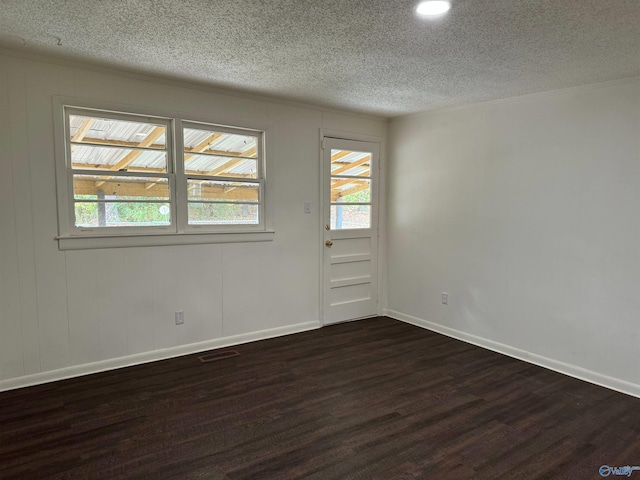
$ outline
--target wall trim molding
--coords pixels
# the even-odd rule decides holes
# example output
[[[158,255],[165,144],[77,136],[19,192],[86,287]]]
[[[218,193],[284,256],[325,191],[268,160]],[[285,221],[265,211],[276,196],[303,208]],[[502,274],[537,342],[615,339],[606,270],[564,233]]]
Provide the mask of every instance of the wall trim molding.
[[[237,335],[219,338],[195,343],[160,349],[141,353],[84,364],[67,367],[60,369],[4,380],[0,380],[0,392],[97,373],[162,360],[245,343],[293,334],[317,329],[321,327],[320,321],[313,321]]]
[[[388,317],[401,321],[459,340],[520,360],[581,380],[619,392],[640,398],[640,385],[592,371],[584,368],[539,355],[504,344],[458,330],[435,323],[413,316],[389,309],[383,312]]]

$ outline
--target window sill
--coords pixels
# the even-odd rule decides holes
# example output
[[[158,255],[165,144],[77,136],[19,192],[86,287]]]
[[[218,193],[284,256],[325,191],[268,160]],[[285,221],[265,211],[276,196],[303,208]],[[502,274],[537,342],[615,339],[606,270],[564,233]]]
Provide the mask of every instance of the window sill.
[[[73,250],[114,248],[183,245],[233,243],[256,242],[265,242],[272,241],[275,235],[275,231],[249,231],[247,232],[196,233],[137,234],[105,236],[107,235],[93,236],[72,236],[56,237],[60,251]]]

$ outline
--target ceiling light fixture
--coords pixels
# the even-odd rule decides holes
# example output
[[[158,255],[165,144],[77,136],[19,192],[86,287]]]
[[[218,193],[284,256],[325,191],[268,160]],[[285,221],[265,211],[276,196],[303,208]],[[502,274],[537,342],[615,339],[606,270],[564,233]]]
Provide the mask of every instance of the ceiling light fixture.
[[[422,2],[417,6],[416,11],[419,15],[426,16],[436,16],[441,15],[449,11],[451,7],[451,3],[446,0],[430,0]]]

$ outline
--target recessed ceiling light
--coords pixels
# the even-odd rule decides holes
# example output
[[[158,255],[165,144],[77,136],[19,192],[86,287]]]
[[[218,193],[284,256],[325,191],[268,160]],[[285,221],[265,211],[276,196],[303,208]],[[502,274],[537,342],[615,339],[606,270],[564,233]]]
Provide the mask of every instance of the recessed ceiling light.
[[[417,6],[416,11],[419,15],[428,16],[434,16],[441,15],[445,13],[450,10],[451,6],[450,2],[446,0],[431,0],[422,2]]]

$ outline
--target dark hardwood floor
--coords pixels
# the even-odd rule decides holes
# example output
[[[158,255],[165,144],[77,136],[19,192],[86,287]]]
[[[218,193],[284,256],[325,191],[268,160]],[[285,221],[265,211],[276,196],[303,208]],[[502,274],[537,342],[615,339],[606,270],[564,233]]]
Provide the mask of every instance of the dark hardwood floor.
[[[241,356],[204,364],[193,355],[0,394],[0,479],[232,479],[534,479],[544,478],[597,479],[599,466],[640,465],[640,400],[387,318],[376,318],[234,347]],[[640,470],[631,475],[640,479]]]

